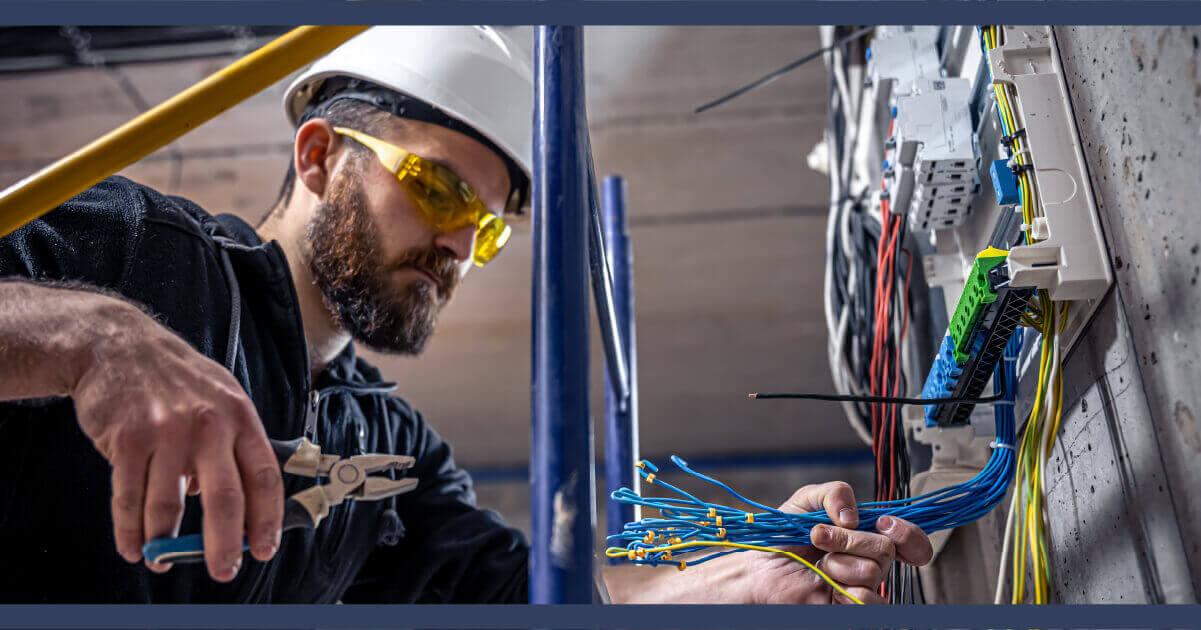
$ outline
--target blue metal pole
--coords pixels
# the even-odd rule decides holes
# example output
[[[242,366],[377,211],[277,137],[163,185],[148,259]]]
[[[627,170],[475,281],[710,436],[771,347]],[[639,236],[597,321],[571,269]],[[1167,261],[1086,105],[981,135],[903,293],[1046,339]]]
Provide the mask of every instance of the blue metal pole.
[[[614,308],[627,369],[628,396],[622,405],[622,392],[615,382],[611,372],[606,373],[605,402],[605,462],[606,488],[611,490],[626,486],[638,492],[638,477],[633,473],[635,462],[639,455],[638,440],[638,401],[635,316],[633,286],[633,253],[630,244],[626,214],[626,192],[624,180],[619,176],[607,176],[603,182],[604,229],[607,257],[612,266]],[[622,532],[624,524],[637,519],[634,506],[610,500],[606,509],[608,534]]]
[[[530,602],[534,604],[592,603],[593,589],[594,480],[589,399],[589,281],[587,256],[590,183],[586,177],[587,132],[583,78],[583,36],[580,26],[538,26],[535,37],[535,76],[533,221],[532,445],[531,467],[532,542],[530,556]]]
[[[625,345],[623,341],[615,305],[613,281],[606,240],[603,232],[601,212],[594,184],[590,190],[590,217],[589,260],[593,291],[605,354],[606,375],[617,395],[616,402],[622,411],[626,410],[629,394],[629,376],[627,371],[628,363],[624,350]],[[591,159],[587,161],[587,180],[591,185],[596,181]],[[591,156],[590,144],[586,155]]]

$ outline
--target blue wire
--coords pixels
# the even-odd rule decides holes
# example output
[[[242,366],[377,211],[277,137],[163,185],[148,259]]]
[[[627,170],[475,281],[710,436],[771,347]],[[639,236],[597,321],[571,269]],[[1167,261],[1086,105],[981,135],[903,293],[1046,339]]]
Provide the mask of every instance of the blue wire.
[[[638,552],[666,545],[666,540],[678,537],[682,543],[699,541],[736,543],[772,547],[810,545],[810,532],[817,524],[833,524],[824,512],[793,514],[750,500],[725,483],[692,469],[683,459],[673,455],[670,460],[687,475],[718,488],[739,501],[764,511],[750,512],[715,503],[706,502],[656,476],[650,483],[664,488],[684,498],[643,496],[623,486],[611,494],[613,500],[659,511],[663,518],[646,518],[625,525],[622,532],[607,537],[611,544],[635,552],[632,563],[656,566],[662,562],[677,563],[664,552]],[[858,530],[873,531],[880,516],[888,515],[911,522],[927,533],[962,526],[985,516],[1005,497],[1016,465],[1014,405],[1018,386],[1015,363],[1022,346],[1021,329],[1012,335],[994,372],[994,385],[1003,395],[994,408],[997,443],[1011,448],[995,447],[984,469],[971,480],[912,498],[860,503]],[[659,471],[655,464],[644,460],[638,470],[644,480]],[[710,554],[687,563],[694,565],[743,550],[733,549]],[[724,519],[721,528],[715,524],[717,515]],[[745,522],[748,514],[752,516],[751,522]]]

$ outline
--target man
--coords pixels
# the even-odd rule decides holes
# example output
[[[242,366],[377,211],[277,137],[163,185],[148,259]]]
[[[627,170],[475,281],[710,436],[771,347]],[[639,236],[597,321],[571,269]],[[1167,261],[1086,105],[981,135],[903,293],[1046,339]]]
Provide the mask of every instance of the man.
[[[355,350],[353,341],[388,353],[419,354],[469,266],[487,263],[504,243],[503,215],[521,210],[528,196],[532,81],[528,64],[505,37],[489,28],[387,28],[371,29],[312,66],[289,89],[284,105],[296,128],[291,165],[278,202],[258,228],[119,178],[109,179],[0,241],[0,361],[0,400],[15,401],[0,406],[0,538],[7,552],[0,599],[24,602],[518,602],[526,599],[527,545],[521,534],[475,506],[469,477],[455,466],[450,449]],[[282,476],[266,437],[289,440],[304,434],[338,457],[375,452],[413,455],[417,489],[389,500],[351,502],[335,507],[319,528],[280,533],[284,498],[312,482]],[[615,601],[839,602],[812,572],[767,554],[748,552],[725,557],[676,575],[643,570],[608,573],[605,580]],[[846,483],[802,488],[783,507],[790,511],[825,510],[840,527],[818,527],[805,553],[860,600],[880,601],[873,591],[895,558],[922,565],[931,557],[929,541],[913,524],[882,519],[879,533],[849,531],[857,522],[854,497]],[[143,543],[182,532],[204,532],[205,566],[144,563]]]

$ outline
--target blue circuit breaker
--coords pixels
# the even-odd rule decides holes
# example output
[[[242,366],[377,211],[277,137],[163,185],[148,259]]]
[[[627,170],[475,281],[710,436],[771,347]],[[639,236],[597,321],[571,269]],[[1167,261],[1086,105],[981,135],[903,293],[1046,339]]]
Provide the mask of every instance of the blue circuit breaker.
[[[998,205],[1004,206],[1018,204],[1020,200],[1018,179],[1016,175],[1009,167],[1006,159],[993,160],[990,166],[990,173]]]

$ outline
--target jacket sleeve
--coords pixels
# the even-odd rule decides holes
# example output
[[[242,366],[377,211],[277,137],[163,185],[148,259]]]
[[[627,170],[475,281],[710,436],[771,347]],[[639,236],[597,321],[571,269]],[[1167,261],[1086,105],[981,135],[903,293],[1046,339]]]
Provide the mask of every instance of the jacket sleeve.
[[[73,282],[110,290],[118,290],[132,260],[141,231],[145,214],[145,200],[135,184],[122,178],[110,178],[82,193],[55,209],[0,239],[0,279],[16,277],[37,281]]]
[[[528,544],[521,531],[506,526],[497,513],[477,508],[469,474],[455,466],[451,447],[425,423],[420,414],[398,399],[393,398],[390,403],[391,419],[400,421],[398,453],[411,453],[417,461],[411,474],[421,481],[414,491],[397,497],[396,508],[404,528],[404,535],[396,546],[377,546],[350,589],[343,596],[343,602],[440,603],[525,603],[528,599],[527,582]]]

